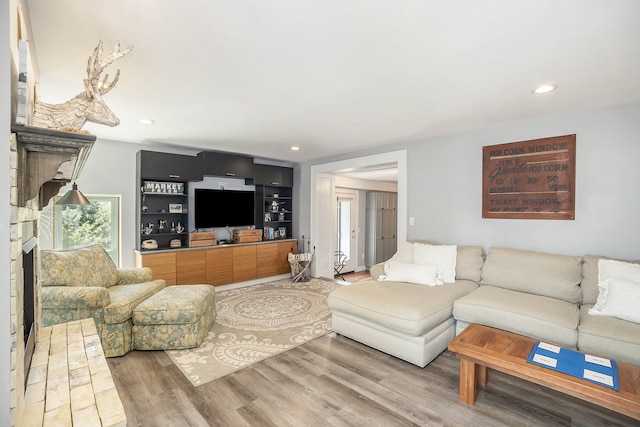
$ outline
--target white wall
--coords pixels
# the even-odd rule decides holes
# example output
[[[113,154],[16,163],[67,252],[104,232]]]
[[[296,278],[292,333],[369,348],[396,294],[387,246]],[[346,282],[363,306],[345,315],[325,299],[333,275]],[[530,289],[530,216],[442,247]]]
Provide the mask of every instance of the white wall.
[[[640,228],[638,224],[640,216],[640,169],[637,165],[640,154],[640,102],[566,114],[512,122],[486,129],[439,137],[423,141],[383,147],[301,165],[302,188],[309,188],[311,166],[334,162],[344,159],[407,148],[408,168],[408,217],[415,216],[415,225],[408,227],[407,238],[422,238],[454,244],[472,244],[484,246],[502,246],[576,255],[599,254],[629,259],[640,259]],[[562,220],[524,220],[482,219],[482,146],[569,134],[577,133],[576,164],[576,219],[572,221]],[[301,231],[307,231],[306,224],[310,215],[309,193],[301,192]]]
[[[8,426],[11,422],[10,416],[11,400],[10,396],[11,374],[10,350],[11,334],[10,300],[11,296],[11,273],[10,268],[11,260],[10,235],[9,231],[10,223],[10,209],[0,209],[0,266],[4,266],[0,271],[0,340],[3,344],[0,353],[0,426]],[[0,113],[0,172],[0,198],[0,206],[10,206],[9,191],[10,183],[9,179],[10,169],[10,144],[11,98],[9,94],[11,90],[11,80],[9,71],[11,67],[10,30],[10,2],[2,1],[0,5],[0,71]]]

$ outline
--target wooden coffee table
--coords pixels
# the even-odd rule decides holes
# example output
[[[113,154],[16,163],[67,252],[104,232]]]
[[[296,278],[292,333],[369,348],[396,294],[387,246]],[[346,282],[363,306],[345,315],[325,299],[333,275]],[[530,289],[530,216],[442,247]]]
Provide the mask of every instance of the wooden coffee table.
[[[471,405],[475,404],[477,385],[485,386],[487,382],[487,368],[491,368],[550,388],[640,420],[640,367],[617,362],[620,390],[618,391],[569,375],[526,362],[526,360],[536,342],[535,339],[480,325],[472,324],[453,340],[449,344],[448,349],[456,353],[460,360],[460,400]]]

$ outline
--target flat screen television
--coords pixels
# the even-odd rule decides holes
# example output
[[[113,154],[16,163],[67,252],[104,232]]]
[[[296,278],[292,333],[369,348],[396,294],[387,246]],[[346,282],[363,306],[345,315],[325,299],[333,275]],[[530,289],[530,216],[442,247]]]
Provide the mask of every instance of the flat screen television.
[[[206,228],[233,226],[246,226],[255,224],[254,205],[254,191],[239,191],[204,189],[195,189],[194,194],[194,210],[195,228],[199,229]]]

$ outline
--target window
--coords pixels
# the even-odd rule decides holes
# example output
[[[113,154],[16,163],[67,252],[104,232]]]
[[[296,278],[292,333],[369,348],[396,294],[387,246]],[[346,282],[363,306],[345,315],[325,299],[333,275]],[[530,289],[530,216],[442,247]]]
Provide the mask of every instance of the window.
[[[87,206],[65,205],[53,205],[53,249],[70,249],[96,243],[101,244],[109,254],[115,264],[119,267],[120,243],[120,196],[99,196],[85,195],[92,204]],[[61,197],[57,196],[53,201],[57,201]]]

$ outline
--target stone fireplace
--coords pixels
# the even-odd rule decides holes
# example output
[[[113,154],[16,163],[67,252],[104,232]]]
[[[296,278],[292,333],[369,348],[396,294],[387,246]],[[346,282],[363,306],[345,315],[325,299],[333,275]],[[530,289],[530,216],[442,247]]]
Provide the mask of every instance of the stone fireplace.
[[[40,327],[40,295],[38,283],[39,271],[39,253],[38,240],[40,229],[40,212],[58,192],[61,187],[77,178],[88,156],[96,137],[92,135],[84,135],[25,126],[14,126],[12,128],[13,136],[11,142],[10,235],[11,259],[10,263],[11,315],[10,331],[11,335],[11,425],[20,425],[21,418],[25,405],[25,387],[34,342]]]

